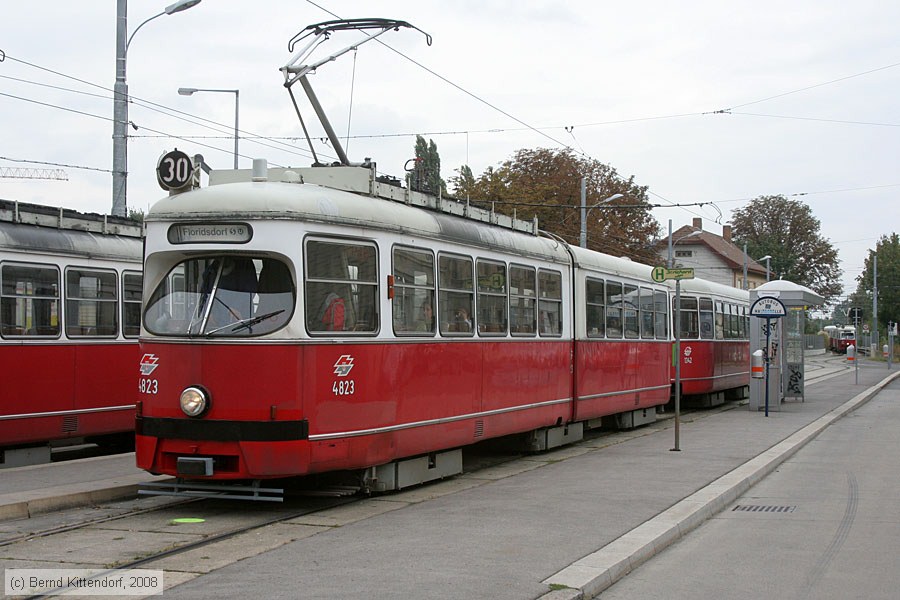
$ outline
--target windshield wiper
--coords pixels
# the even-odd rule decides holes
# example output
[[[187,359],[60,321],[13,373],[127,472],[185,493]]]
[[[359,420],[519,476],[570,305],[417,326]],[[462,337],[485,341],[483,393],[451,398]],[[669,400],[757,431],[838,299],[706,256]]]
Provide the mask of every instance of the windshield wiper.
[[[229,327],[233,327],[229,333],[234,333],[243,329],[251,327],[267,319],[282,313],[285,312],[285,309],[280,309],[265,314],[250,318],[244,319],[240,321],[223,326],[207,332],[206,335],[210,335]]]

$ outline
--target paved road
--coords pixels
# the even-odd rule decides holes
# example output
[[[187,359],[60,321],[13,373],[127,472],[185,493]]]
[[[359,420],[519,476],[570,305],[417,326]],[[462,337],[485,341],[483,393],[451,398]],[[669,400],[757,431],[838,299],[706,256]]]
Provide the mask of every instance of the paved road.
[[[602,600],[647,599],[816,599],[895,599],[900,594],[900,382],[896,381],[868,403],[838,421],[734,503],[749,510],[727,509],[602,593]]]

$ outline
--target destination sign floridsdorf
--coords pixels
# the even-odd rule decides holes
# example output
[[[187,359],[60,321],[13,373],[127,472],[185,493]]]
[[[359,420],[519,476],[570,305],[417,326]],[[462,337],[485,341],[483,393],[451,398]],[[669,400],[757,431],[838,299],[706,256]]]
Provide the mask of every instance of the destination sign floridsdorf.
[[[248,223],[218,223],[214,224],[202,223],[192,223],[190,224],[176,224],[171,226],[168,232],[169,243],[175,244],[198,243],[246,243],[252,238],[252,229]]]

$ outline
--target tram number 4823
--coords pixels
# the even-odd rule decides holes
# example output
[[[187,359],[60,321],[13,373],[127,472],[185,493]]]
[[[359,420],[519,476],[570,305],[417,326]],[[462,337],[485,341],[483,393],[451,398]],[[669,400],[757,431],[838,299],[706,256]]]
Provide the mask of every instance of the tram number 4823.
[[[332,390],[334,394],[339,396],[348,395],[353,395],[355,392],[355,384],[354,380],[349,380],[345,381],[341,380],[339,381],[334,381],[333,384]]]
[[[158,393],[158,380],[154,379],[141,378],[139,381],[139,389],[140,393],[146,394],[150,394],[154,395]]]

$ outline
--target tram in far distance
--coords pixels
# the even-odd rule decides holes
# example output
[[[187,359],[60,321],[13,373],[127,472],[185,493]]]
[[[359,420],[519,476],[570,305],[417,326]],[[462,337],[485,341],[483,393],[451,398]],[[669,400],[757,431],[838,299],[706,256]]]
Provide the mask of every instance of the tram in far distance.
[[[31,204],[0,200],[0,370],[3,382],[0,392],[0,468],[49,461],[51,446],[83,441],[129,447],[133,442],[133,433],[142,285],[142,225],[131,220]]]
[[[852,325],[830,325],[823,328],[827,338],[827,342],[826,346],[829,351],[840,354],[847,354],[847,348],[851,345],[856,345],[856,328]]]

